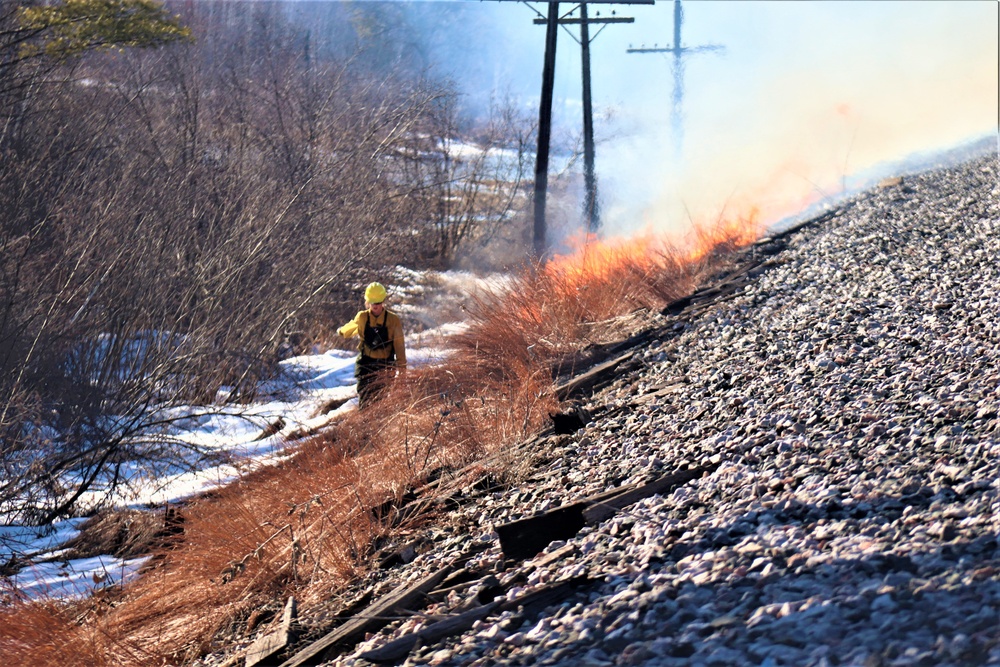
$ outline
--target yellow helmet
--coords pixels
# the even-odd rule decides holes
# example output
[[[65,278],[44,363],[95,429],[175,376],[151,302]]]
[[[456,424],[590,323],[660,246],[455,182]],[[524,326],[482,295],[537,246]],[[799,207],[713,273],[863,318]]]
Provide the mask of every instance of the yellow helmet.
[[[387,298],[387,292],[384,286],[377,282],[372,282],[365,290],[365,301],[371,304],[376,304],[381,303]]]

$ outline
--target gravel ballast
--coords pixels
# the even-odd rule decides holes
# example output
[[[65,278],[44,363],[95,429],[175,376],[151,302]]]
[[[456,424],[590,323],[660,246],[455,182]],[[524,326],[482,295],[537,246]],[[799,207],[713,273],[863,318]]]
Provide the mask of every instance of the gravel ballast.
[[[818,221],[784,235],[785,247],[756,279],[694,318],[662,316],[662,327],[673,334],[641,350],[641,369],[621,376],[582,406],[595,417],[575,434],[551,439],[545,462],[521,488],[495,491],[464,505],[429,536],[435,547],[392,569],[383,583],[414,579],[478,545],[481,550],[463,566],[471,572],[489,572],[508,601],[559,581],[574,580],[574,588],[541,610],[500,606],[460,634],[417,644],[405,659],[410,665],[1000,665],[1000,178],[996,153],[964,163],[890,181],[849,201]],[[664,495],[646,497],[525,561],[503,560],[494,527],[674,469],[705,465],[715,470]],[[368,665],[361,655],[457,612],[465,599],[458,589],[415,617],[394,623],[323,665]]]

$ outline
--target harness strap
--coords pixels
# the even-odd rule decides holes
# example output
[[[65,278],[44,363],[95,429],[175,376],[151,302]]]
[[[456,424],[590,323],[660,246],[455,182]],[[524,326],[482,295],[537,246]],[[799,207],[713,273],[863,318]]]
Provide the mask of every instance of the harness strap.
[[[363,359],[371,359],[377,361],[390,363],[395,361],[395,349],[392,339],[388,338],[387,342],[378,348],[375,348],[368,345],[366,333],[370,325],[374,329],[378,324],[372,325],[371,322],[372,312],[368,310],[365,317],[364,327],[361,332],[360,340],[361,338],[360,354]],[[383,347],[389,347],[389,355],[383,359],[370,356],[364,353],[367,346],[372,350],[379,349]],[[386,331],[388,337],[388,318],[389,312],[386,308],[383,313],[383,327]],[[375,317],[376,323],[378,318]]]

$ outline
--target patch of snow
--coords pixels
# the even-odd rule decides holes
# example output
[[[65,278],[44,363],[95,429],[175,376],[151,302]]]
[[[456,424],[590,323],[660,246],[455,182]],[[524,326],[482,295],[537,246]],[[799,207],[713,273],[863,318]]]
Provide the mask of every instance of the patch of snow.
[[[16,574],[9,578],[10,585],[22,595],[35,599],[43,598],[76,599],[85,597],[100,589],[119,585],[134,578],[148,558],[146,557],[124,560],[109,556],[98,556],[62,562],[56,561],[31,564]]]
[[[164,434],[173,446],[184,452],[186,466],[151,470],[135,465],[122,467],[129,484],[117,487],[113,495],[100,487],[84,495],[79,502],[82,509],[112,504],[143,508],[174,504],[231,483],[252,470],[281,461],[294,453],[294,444],[288,445],[292,431],[315,429],[356,408],[355,352],[335,350],[293,357],[280,361],[280,375],[259,387],[259,402],[237,405],[226,402],[226,388],[221,388],[216,405],[163,409]],[[0,580],[30,598],[74,598],[88,595],[100,588],[117,585],[137,575],[145,558],[123,560],[109,555],[59,561],[59,547],[77,535],[84,518],[60,520],[50,526],[0,525],[0,565],[27,560],[32,562],[13,575]],[[442,308],[442,304],[458,304],[480,285],[497,283],[498,278],[481,279],[466,273],[423,273],[400,269],[405,275],[390,307],[403,315],[406,330],[407,356],[410,368],[437,363],[449,356],[448,338],[465,330],[465,325],[451,320],[462,317],[462,308]],[[321,406],[337,400],[346,401],[338,409],[319,415]],[[141,357],[142,347],[129,346],[127,353]],[[274,433],[265,437],[265,429],[281,423]]]

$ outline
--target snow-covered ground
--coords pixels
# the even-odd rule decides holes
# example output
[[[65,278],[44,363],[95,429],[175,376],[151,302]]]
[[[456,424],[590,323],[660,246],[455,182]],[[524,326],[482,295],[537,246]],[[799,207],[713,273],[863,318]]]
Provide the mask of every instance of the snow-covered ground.
[[[272,382],[282,388],[283,401],[274,399],[235,409],[224,404],[175,409],[179,416],[191,415],[174,422],[169,436],[173,441],[189,444],[218,456],[200,457],[204,461],[224,461],[220,463],[151,477],[137,470],[126,487],[117,489],[116,503],[133,507],[148,507],[176,503],[230,482],[254,468],[272,463],[292,452],[287,446],[288,435],[294,430],[319,426],[356,405],[353,372],[355,354],[334,349],[325,353],[291,358],[281,362],[281,376]],[[137,571],[144,559],[123,560],[109,556],[60,561],[59,546],[78,534],[78,528],[86,519],[69,518],[47,527],[8,525],[0,527],[0,563],[9,562],[16,555],[34,562],[8,579],[11,585],[27,596],[71,597],[88,594],[96,588],[117,584]],[[93,491],[81,498],[81,507],[94,506],[107,500],[102,491]],[[332,413],[316,416],[318,406],[336,399],[348,401]],[[280,420],[285,425],[272,435],[261,437],[266,427]],[[414,359],[423,359],[426,355],[414,349]]]
[[[224,402],[225,390],[220,391],[219,405],[175,408],[169,438],[176,443],[192,445],[201,453],[189,468],[152,475],[138,468],[131,472],[128,486],[118,488],[111,502],[124,507],[146,508],[178,503],[231,482],[250,471],[274,463],[294,453],[295,444],[290,437],[294,432],[315,429],[336,420],[342,414],[357,407],[354,373],[355,351],[331,350],[282,360],[279,376],[260,389],[266,399],[250,405],[233,406]],[[8,577],[0,576],[0,604],[5,589],[31,597],[69,598],[85,596],[100,588],[116,585],[136,575],[145,558],[125,560],[108,555],[70,560],[61,559],[61,546],[78,535],[85,518],[69,518],[43,528],[14,524],[0,525],[0,567],[26,560],[31,563]],[[399,286],[395,293],[400,299],[389,308],[397,311],[420,332],[407,331],[407,359],[411,368],[440,361],[447,355],[447,337],[463,329],[464,325],[449,320],[462,313],[455,304],[482,282],[466,273],[406,275],[409,287]],[[109,496],[98,490],[81,497],[80,507],[107,505]],[[345,401],[338,409],[321,414],[320,407],[336,401]],[[276,423],[281,427],[265,436]],[[411,284],[420,278],[422,285]],[[438,326],[426,328],[431,321]]]

